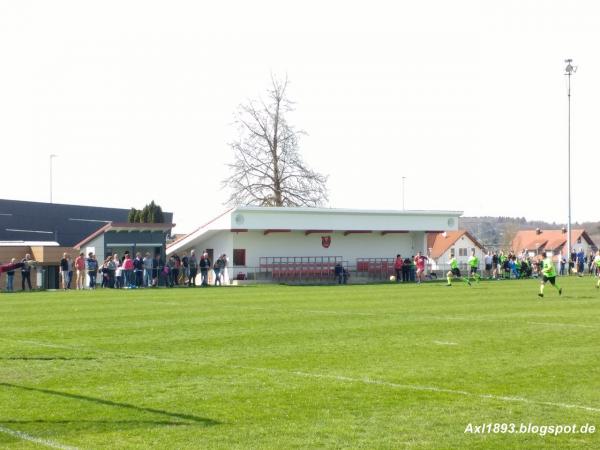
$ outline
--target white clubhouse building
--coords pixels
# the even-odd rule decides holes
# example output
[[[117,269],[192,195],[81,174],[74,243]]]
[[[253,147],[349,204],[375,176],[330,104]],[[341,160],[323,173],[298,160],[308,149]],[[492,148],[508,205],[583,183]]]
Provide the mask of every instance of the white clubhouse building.
[[[292,207],[234,207],[182,238],[167,246],[167,255],[182,255],[193,250],[199,255],[206,250],[213,259],[224,253],[228,256],[230,269],[247,271],[264,266],[266,261],[275,258],[303,258],[312,258],[340,260],[355,268],[358,261],[377,258],[395,258],[396,254],[409,257],[419,252],[427,254],[427,234],[457,230],[458,219],[463,213],[458,211],[413,211],[366,210]]]

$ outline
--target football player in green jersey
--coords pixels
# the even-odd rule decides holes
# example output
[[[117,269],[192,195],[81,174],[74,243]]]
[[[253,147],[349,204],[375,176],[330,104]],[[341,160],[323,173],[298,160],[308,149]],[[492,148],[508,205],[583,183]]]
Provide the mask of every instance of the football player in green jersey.
[[[452,286],[452,280],[455,276],[456,277],[464,281],[470,286],[471,284],[469,280],[461,276],[461,272],[460,271],[458,262],[454,256],[452,256],[449,262],[450,266],[450,270],[447,274],[447,286]]]
[[[594,259],[594,262],[593,260],[596,270],[597,271],[595,271],[598,277],[598,280],[596,284],[596,288],[600,288],[600,250],[598,250]]]
[[[473,248],[471,256],[468,260],[469,267],[470,271],[469,274],[469,278],[473,278],[477,283],[480,281],[481,277],[478,272],[479,266],[479,260],[474,249]]]
[[[543,258],[542,265],[542,279],[540,287],[540,291],[537,295],[541,298],[545,297],[544,296],[544,287],[546,282],[550,282],[558,291],[559,295],[562,295],[562,288],[560,288],[556,282],[556,269],[551,257],[547,257],[546,251],[541,254]]]

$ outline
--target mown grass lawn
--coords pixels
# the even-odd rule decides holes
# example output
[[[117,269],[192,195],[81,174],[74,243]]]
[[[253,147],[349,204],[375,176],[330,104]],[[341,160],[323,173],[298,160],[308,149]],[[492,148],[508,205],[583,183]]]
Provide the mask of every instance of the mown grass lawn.
[[[471,288],[459,283],[448,289],[443,284],[306,287],[274,286],[228,288],[0,294],[0,448],[157,448],[467,448],[600,448],[600,434],[465,434],[468,424],[532,424],[538,426],[587,424],[600,428],[600,296],[591,278],[561,280],[565,291],[561,299],[548,285],[544,301],[537,299],[537,281],[484,282]]]

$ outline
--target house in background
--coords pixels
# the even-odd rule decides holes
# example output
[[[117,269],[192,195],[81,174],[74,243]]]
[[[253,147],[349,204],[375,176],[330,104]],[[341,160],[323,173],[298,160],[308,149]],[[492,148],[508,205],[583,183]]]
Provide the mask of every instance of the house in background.
[[[485,250],[482,244],[471,234],[465,230],[457,230],[455,231],[448,231],[440,233],[428,233],[427,240],[428,256],[432,265],[432,270],[444,269],[448,268],[449,262],[452,257],[456,257],[459,263],[464,267],[467,263],[473,250],[478,258],[482,267],[485,254]]]
[[[550,253],[554,257],[561,255],[566,257],[567,249],[567,233],[566,229],[554,230],[546,230],[537,229],[533,230],[521,230],[517,232],[511,244],[511,250],[517,254],[525,253],[529,256],[535,256],[540,254],[544,251]],[[571,230],[571,247],[576,251],[583,249],[586,255],[598,249],[588,234],[584,229]]]

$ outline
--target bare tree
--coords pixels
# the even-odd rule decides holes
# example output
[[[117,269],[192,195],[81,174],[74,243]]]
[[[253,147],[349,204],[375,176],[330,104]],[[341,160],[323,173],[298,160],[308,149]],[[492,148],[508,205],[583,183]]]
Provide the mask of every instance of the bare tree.
[[[232,191],[227,203],[234,205],[278,206],[319,206],[327,201],[326,176],[320,174],[307,167],[302,160],[299,151],[299,138],[304,132],[296,129],[286,121],[286,114],[293,110],[293,103],[286,97],[287,79],[280,81],[272,76],[272,86],[268,89],[266,100],[250,101],[240,106],[236,118],[236,123],[239,128],[239,138],[231,144],[234,154],[234,163],[230,164],[231,176],[222,183]]]

